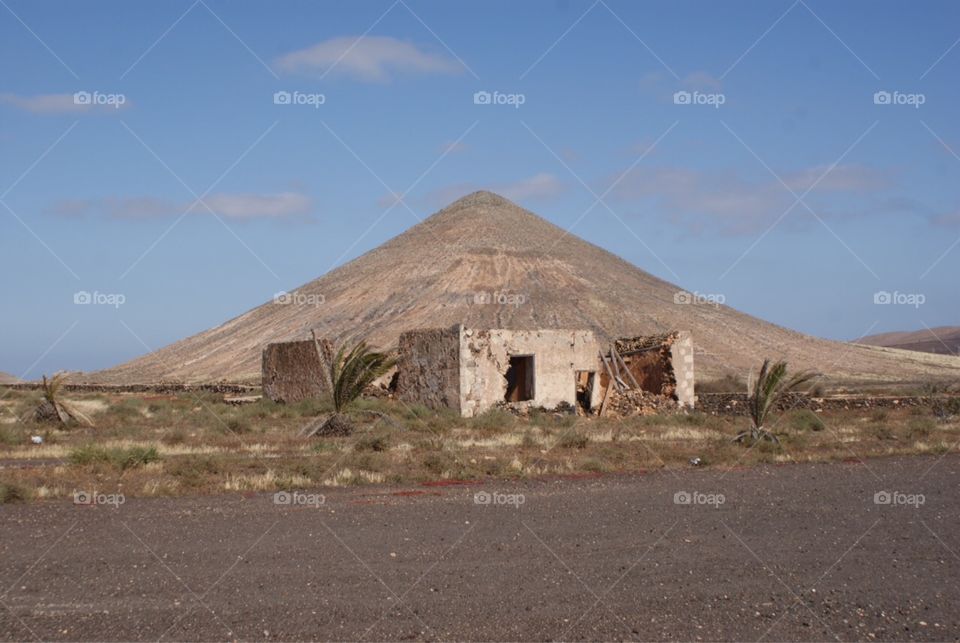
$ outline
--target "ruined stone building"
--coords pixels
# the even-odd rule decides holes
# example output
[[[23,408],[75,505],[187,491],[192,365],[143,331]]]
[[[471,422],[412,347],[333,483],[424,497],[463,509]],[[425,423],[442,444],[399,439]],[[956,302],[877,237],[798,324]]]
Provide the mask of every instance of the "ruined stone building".
[[[649,402],[650,396],[674,400],[678,405],[692,408],[694,402],[693,347],[689,334],[680,332],[657,336],[618,340],[613,347],[601,343],[590,330],[535,330],[475,329],[456,326],[451,328],[408,331],[400,336],[396,395],[401,400],[434,408],[451,408],[468,418],[501,404],[551,409],[564,406],[588,414],[600,411],[609,391],[622,415],[629,406]],[[647,398],[633,394],[647,392]]]
[[[452,408],[465,417],[472,417],[503,402],[550,408],[566,404],[572,408],[577,402],[577,378],[582,374],[596,374],[599,344],[590,330],[514,330],[496,329],[482,330],[456,326],[449,329],[416,330],[402,333],[399,343],[397,397],[404,401],[423,404],[432,408]],[[594,386],[585,402],[591,407],[598,405],[598,389]]]
[[[610,344],[599,341],[591,330],[533,330],[477,329],[459,325],[444,329],[419,329],[401,333],[392,390],[399,400],[436,409],[449,408],[468,418],[498,406],[575,410],[579,413],[622,416],[694,405],[693,341],[687,332],[619,339]],[[263,393],[274,401],[291,403],[328,394],[328,381],[323,364],[332,358],[333,349],[328,341],[307,340],[269,344],[262,354]]]

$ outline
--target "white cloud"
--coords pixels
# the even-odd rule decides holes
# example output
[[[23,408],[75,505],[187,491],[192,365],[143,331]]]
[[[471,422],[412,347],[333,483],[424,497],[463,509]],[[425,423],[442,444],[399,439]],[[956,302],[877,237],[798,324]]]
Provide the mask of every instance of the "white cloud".
[[[768,227],[792,205],[794,198],[777,179],[746,180],[735,172],[707,171],[662,167],[632,170],[613,190],[612,197],[625,202],[640,202],[652,206],[667,215],[673,221],[695,232],[701,232],[708,228],[716,229],[726,234],[753,234]],[[815,186],[805,200],[809,203],[817,195],[834,194],[861,195],[878,193],[892,185],[889,174],[864,166],[842,165],[836,167]],[[814,167],[783,175],[784,182],[799,195],[812,186],[826,168]],[[806,211],[802,205],[796,205],[795,210]],[[853,215],[864,214],[861,210]]]
[[[285,55],[276,60],[276,67],[283,72],[312,74],[328,72],[351,77],[366,82],[383,82],[398,74],[454,74],[463,71],[462,65],[449,57],[426,51],[414,44],[386,36],[365,36],[361,37],[336,37]]]
[[[565,184],[552,174],[546,173],[540,173],[531,177],[511,183],[494,186],[493,191],[511,200],[548,199],[558,196],[565,188]]]
[[[312,200],[305,195],[291,192],[272,194],[215,194],[203,199],[207,206],[219,215],[229,218],[242,219],[265,218],[280,218],[307,214],[312,207]],[[198,204],[194,210],[206,210],[202,204]]]
[[[487,184],[480,184],[469,182],[463,182],[444,186],[415,197],[405,196],[404,201],[410,204],[428,208],[438,208],[443,207],[468,194],[480,190],[489,190],[513,201],[538,200],[547,200],[557,197],[568,187],[554,175],[547,173],[539,173],[533,176],[515,181]],[[398,200],[394,195],[385,195],[376,201],[380,207],[388,208]]]
[[[78,102],[74,93],[42,94],[29,96],[10,93],[0,93],[0,102],[34,114],[66,114],[101,113],[110,113],[131,107],[131,102],[124,97],[121,104],[98,104]]]
[[[170,200],[148,197],[108,197],[92,199],[69,199],[56,202],[47,210],[52,214],[68,217],[99,216],[115,219],[146,219],[179,216],[192,206],[191,215],[209,215],[211,210],[221,217],[242,220],[261,218],[279,219],[306,216],[314,205],[311,198],[299,193],[284,192],[273,194],[217,194],[206,197],[204,201],[210,210],[199,202],[180,203]]]

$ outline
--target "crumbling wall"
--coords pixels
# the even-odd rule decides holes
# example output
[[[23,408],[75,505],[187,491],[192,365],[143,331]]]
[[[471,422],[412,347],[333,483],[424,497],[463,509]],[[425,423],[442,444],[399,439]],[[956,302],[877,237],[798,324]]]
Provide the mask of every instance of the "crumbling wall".
[[[629,371],[635,377],[640,390],[676,400],[678,406],[685,408],[693,408],[695,401],[694,380],[693,345],[691,334],[686,331],[677,331],[670,333],[617,339],[613,345],[623,358]],[[605,388],[609,379],[604,372],[601,382]]]
[[[460,411],[460,326],[455,326],[449,329],[430,329],[405,332],[399,337],[396,392],[397,398],[408,403],[418,403],[431,408],[450,408]]]
[[[328,381],[316,349],[315,342],[311,340],[284,342],[268,344],[262,353],[262,386],[264,395],[276,402],[285,403],[293,403],[329,394]],[[332,347],[329,340],[320,340],[321,348],[329,360],[332,355]]]
[[[590,330],[539,330],[525,331],[498,329],[485,330],[462,329],[460,352],[460,366],[461,416],[472,417],[503,402],[507,387],[505,376],[511,355],[534,355],[534,398],[524,403],[535,407],[556,408],[563,404],[576,406],[576,371],[598,372],[599,344]],[[591,398],[591,409],[599,404],[599,386],[595,386]]]

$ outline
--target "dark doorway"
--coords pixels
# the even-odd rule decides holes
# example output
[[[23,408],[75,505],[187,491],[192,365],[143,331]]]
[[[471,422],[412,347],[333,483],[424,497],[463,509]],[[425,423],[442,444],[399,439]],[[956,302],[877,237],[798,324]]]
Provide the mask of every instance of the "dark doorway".
[[[509,357],[509,366],[505,375],[507,382],[507,388],[504,400],[508,402],[516,402],[534,399],[534,355],[518,355]]]
[[[578,414],[583,415],[589,415],[591,410],[591,405],[595,376],[595,372],[591,371],[576,371],[576,398],[578,409]]]

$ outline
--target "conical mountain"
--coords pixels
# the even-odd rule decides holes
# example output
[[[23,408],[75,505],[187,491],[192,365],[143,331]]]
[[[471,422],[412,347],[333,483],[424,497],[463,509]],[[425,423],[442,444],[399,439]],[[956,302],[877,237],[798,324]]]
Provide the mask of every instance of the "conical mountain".
[[[709,377],[732,371],[741,375],[766,357],[786,357],[794,366],[813,368],[830,375],[896,380],[925,374],[960,375],[960,360],[826,341],[791,331],[723,306],[676,303],[679,287],[648,274],[618,257],[571,234],[494,193],[477,192],[464,197],[405,232],[356,259],[291,292],[288,303],[269,302],[219,326],[112,369],[92,375],[94,380],[130,383],[166,380],[197,381],[257,379],[262,350],[268,342],[307,338],[311,329],[335,341],[359,337],[384,348],[395,345],[401,332],[414,328],[444,327],[459,323],[474,327],[591,329],[606,338],[686,329],[694,334],[698,377]]]

